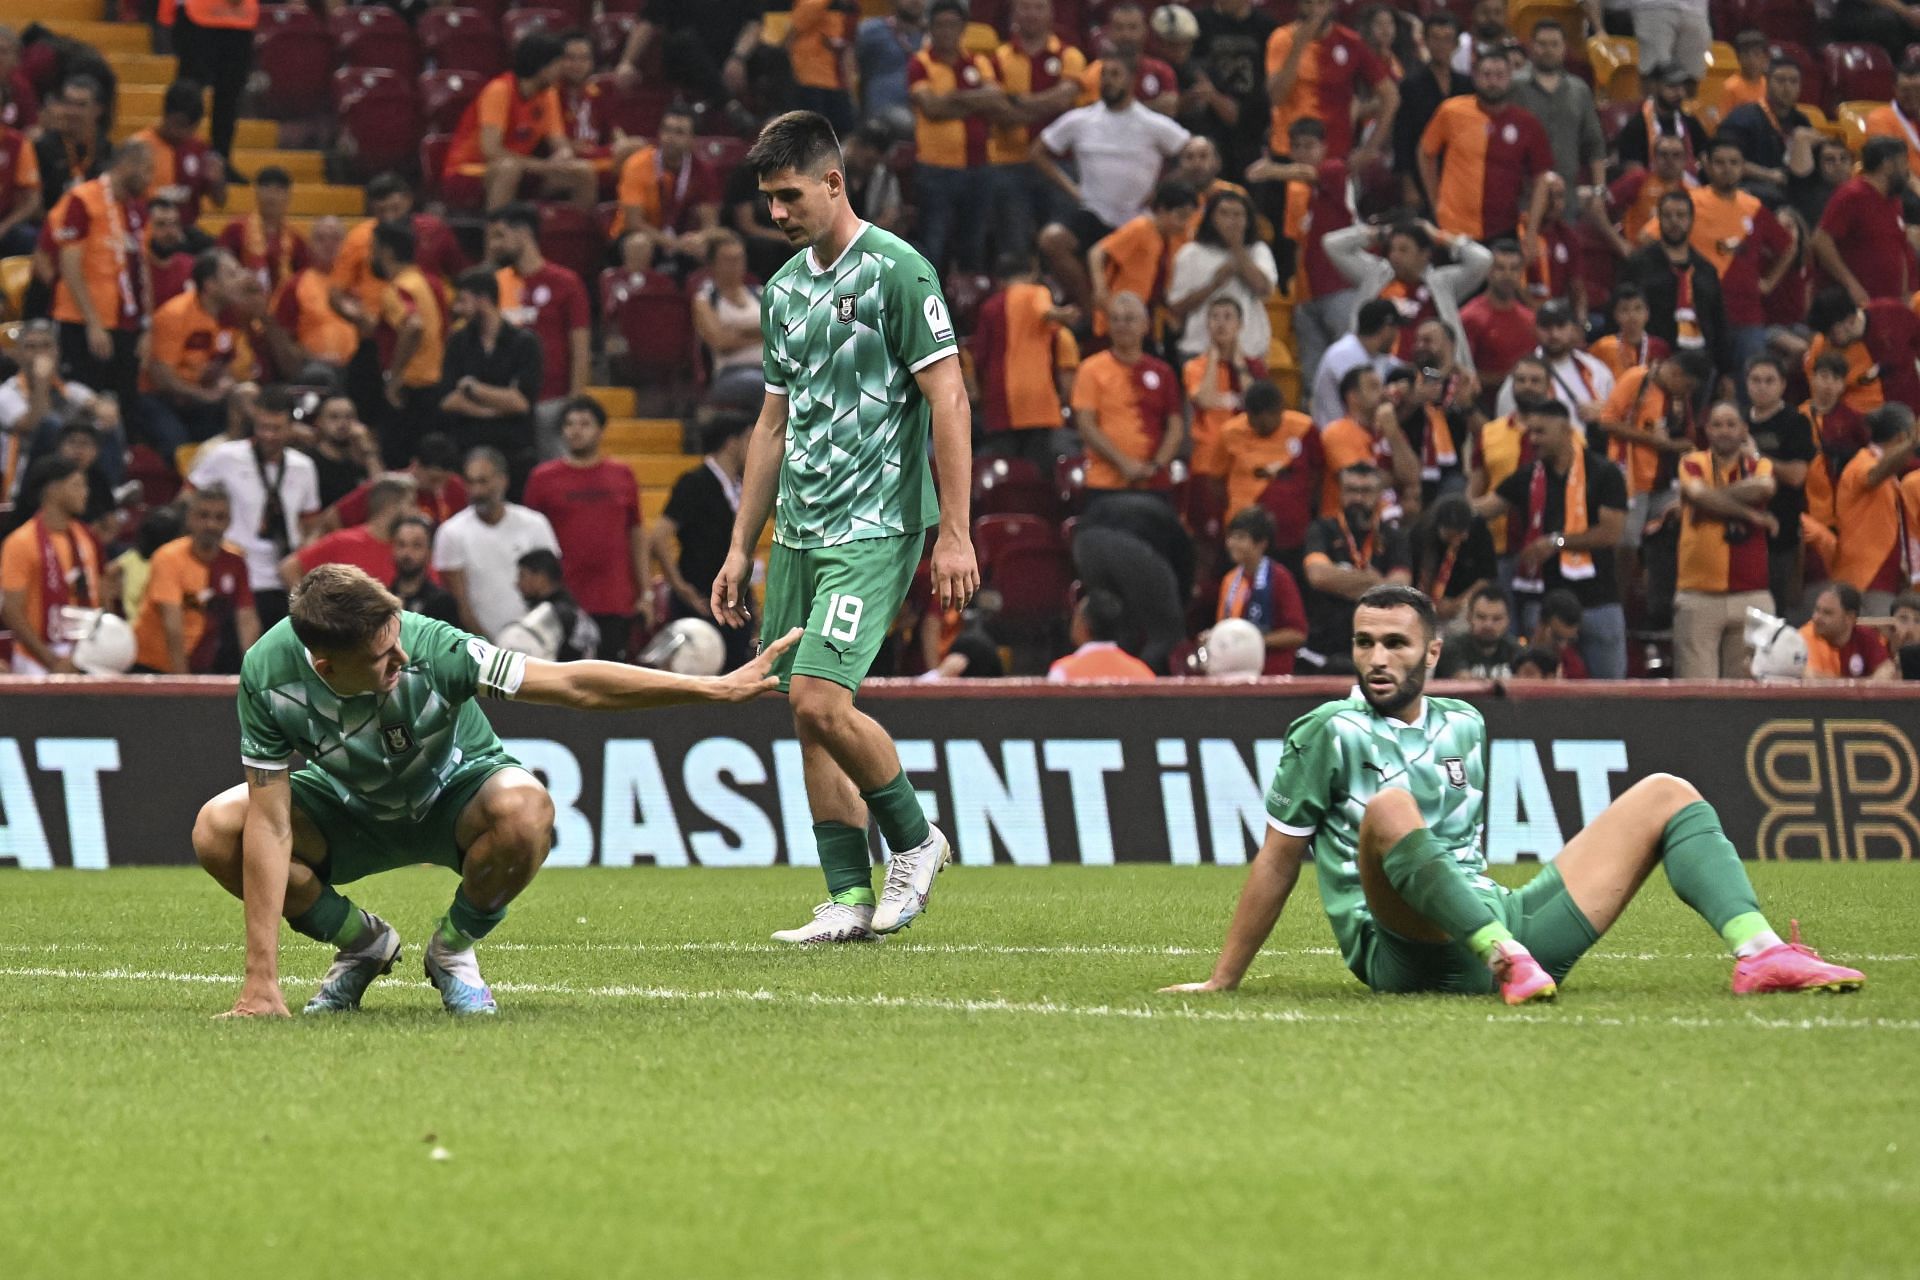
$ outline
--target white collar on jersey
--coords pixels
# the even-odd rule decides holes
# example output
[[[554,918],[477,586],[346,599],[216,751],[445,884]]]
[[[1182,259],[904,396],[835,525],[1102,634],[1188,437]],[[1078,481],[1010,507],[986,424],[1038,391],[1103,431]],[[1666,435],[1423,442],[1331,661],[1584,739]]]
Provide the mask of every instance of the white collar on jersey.
[[[1421,697],[1421,714],[1418,720],[1408,723],[1394,720],[1395,729],[1416,729],[1426,733],[1431,717],[1431,699],[1423,693]],[[1360,702],[1373,717],[1383,720],[1391,719],[1379,712],[1366,700],[1361,685],[1356,683],[1350,692],[1349,697]]]
[[[807,251],[807,264],[812,274],[816,275],[827,274],[835,270],[870,224],[862,218],[858,223],[855,231],[849,238],[841,253],[832,263],[825,266],[820,265],[814,249],[811,245]]]

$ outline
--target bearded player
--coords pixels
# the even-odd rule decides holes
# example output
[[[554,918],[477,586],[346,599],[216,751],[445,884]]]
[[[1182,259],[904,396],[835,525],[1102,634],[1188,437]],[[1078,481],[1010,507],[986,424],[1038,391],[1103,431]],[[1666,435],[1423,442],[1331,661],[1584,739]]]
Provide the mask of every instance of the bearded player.
[[[905,241],[860,219],[849,203],[839,143],[824,116],[792,111],[769,122],[747,156],[774,223],[800,251],[772,276],[761,295],[766,397],[751,436],[730,551],[712,586],[711,608],[722,625],[744,626],[753,556],[770,513],[775,524],[760,634],[765,639],[802,627],[803,639],[772,668],[789,695],[828,898],[805,924],[772,937],[798,944],[866,942],[906,926],[924,910],[936,874],[951,856],[947,840],[928,823],[886,730],[854,706],[854,695],[887,636],[921,559],[928,528],[938,527],[930,568],[941,608],[964,606],[979,582],[969,530],[970,416],[954,332],[934,269]],[[867,831],[870,814],[891,854],[879,900],[874,894]],[[939,502],[927,463],[930,436],[940,478]]]
[[[1324,705],[1293,723],[1266,801],[1271,828],[1252,866],[1212,976],[1207,981],[1167,988],[1170,993],[1235,989],[1277,920],[1311,851],[1324,907],[1348,969],[1376,992],[1499,992],[1509,1005],[1553,999],[1559,982],[1613,924],[1656,866],[1663,864],[1676,895],[1717,930],[1734,957],[1734,993],[1859,989],[1865,977],[1778,937],[1761,911],[1750,881],[1712,806],[1686,781],[1668,774],[1651,775],[1629,788],[1521,889],[1513,892],[1486,878],[1483,852],[1485,731],[1481,714],[1464,702],[1424,695],[1424,684],[1441,648],[1432,602],[1412,587],[1374,587],[1357,601],[1352,652],[1361,683],[1348,698]]]
[[[192,840],[201,865],[245,906],[247,974],[231,1015],[287,1016],[278,978],[278,927],[283,915],[295,931],[338,949],[307,1014],[356,1010],[370,982],[393,967],[402,946],[397,930],[341,895],[338,886],[374,873],[425,861],[445,866],[461,875],[450,907],[425,949],[425,973],[453,1015],[491,1015],[497,1006],[474,958],[474,943],[494,929],[543,863],[550,848],[554,806],[544,787],[506,751],[476,701],[481,696],[589,710],[623,711],[693,702],[741,702],[775,687],[769,668],[799,637],[789,634],[728,677],[700,679],[605,662],[551,663],[509,652],[436,620],[409,612],[377,581],[358,568],[333,563],[310,571],[290,596],[289,616],[264,634],[243,660],[238,703],[245,782],[209,800],[197,818]],[[307,767],[289,769],[296,752]]]

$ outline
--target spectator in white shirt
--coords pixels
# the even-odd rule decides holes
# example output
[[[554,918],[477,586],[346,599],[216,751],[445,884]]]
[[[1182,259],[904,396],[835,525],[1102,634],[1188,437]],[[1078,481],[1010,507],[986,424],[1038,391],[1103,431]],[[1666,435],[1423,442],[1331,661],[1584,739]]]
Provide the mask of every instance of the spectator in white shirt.
[[[1247,359],[1266,361],[1272,336],[1265,302],[1277,286],[1277,266],[1270,247],[1257,237],[1253,204],[1247,196],[1235,190],[1221,190],[1209,199],[1194,239],[1176,252],[1166,293],[1168,307],[1185,326],[1179,343],[1183,360],[1208,350],[1207,311],[1214,299],[1230,298],[1239,304],[1243,321],[1240,337],[1240,354]]]
[[[559,543],[546,516],[506,500],[509,473],[505,455],[485,445],[468,453],[464,471],[469,506],[449,518],[440,528],[434,541],[433,566],[458,605],[462,627],[473,633],[496,641],[502,630],[527,610],[518,588],[518,562],[527,552],[543,549],[559,554]]]
[[[1084,313],[1092,313],[1091,285],[1084,260],[1086,252],[1124,223],[1144,212],[1159,180],[1163,163],[1176,157],[1191,136],[1186,128],[1138,103],[1134,96],[1132,67],[1117,57],[1102,60],[1098,102],[1066,112],[1047,126],[1031,144],[1030,156],[1038,172],[1072,198],[1077,209],[1067,223],[1052,223],[1041,231],[1038,244],[1052,271]],[[1061,169],[1061,160],[1072,160],[1077,181]],[[1157,155],[1162,163],[1145,162],[1145,157]]]
[[[24,324],[14,352],[20,371],[0,385],[0,500],[16,493],[29,463],[35,455],[50,450],[52,437],[66,422],[95,402],[95,392],[78,382],[61,380],[53,324],[46,320],[34,320]]]
[[[318,472],[311,458],[289,447],[293,434],[293,396],[286,388],[275,386],[262,391],[252,413],[252,438],[220,441],[200,450],[187,479],[195,489],[221,483],[230,497],[231,520],[226,539],[244,552],[262,630],[269,628],[286,615],[287,590],[279,575],[279,564],[303,543],[303,521],[320,511]]]
[[[1581,328],[1577,317],[1565,301],[1553,300],[1541,305],[1534,318],[1540,345],[1533,354],[1548,365],[1553,385],[1553,398],[1566,403],[1572,411],[1577,428],[1597,422],[1616,382],[1609,366],[1580,349]],[[1496,405],[1496,416],[1512,415],[1516,407],[1511,375],[1500,389]]]
[[[1349,371],[1363,364],[1371,364],[1383,379],[1399,363],[1394,355],[1400,331],[1400,314],[1392,300],[1372,298],[1359,305],[1354,331],[1334,342],[1322,356],[1309,396],[1309,409],[1315,423],[1322,428],[1348,415],[1344,399],[1339,386]]]

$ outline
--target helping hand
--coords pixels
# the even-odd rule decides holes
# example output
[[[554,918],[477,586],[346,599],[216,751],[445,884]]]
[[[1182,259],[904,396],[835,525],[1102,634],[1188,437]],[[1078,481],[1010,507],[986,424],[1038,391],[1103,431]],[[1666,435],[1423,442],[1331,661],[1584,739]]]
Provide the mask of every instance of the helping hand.
[[[777,690],[779,681],[772,673],[773,662],[781,655],[798,644],[804,633],[803,628],[795,627],[770,645],[766,645],[751,661],[716,681],[720,700],[732,702],[750,701],[765,693]]]

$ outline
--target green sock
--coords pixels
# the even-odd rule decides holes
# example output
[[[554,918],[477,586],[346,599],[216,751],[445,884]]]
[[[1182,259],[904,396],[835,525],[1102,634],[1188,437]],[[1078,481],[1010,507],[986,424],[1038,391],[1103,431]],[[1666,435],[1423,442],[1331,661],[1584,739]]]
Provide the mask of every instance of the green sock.
[[[889,849],[895,852],[910,850],[928,839],[929,825],[912,785],[903,769],[894,779],[878,789],[863,794]]]
[[[1686,806],[1669,821],[1662,836],[1661,852],[1667,875],[1676,895],[1717,930],[1734,953],[1760,935],[1772,933],[1736,849],[1725,835],[1715,809],[1703,800]]]
[[[436,936],[445,947],[456,950],[466,949],[485,936],[502,921],[507,913],[506,905],[492,912],[482,911],[470,901],[462,885],[457,887],[450,908],[437,929]]]
[[[323,885],[318,898],[304,913],[288,919],[288,926],[304,936],[342,948],[350,946],[366,928],[365,915],[348,899],[331,887]]]
[[[1468,945],[1483,959],[1497,943],[1512,940],[1512,935],[1495,917],[1490,906],[1472,888],[1454,860],[1426,827],[1415,829],[1387,851],[1381,863],[1393,887],[1410,906],[1451,937]]]
[[[850,905],[874,905],[876,900],[872,885],[872,870],[867,831],[841,822],[816,822],[813,827],[820,863],[825,874],[831,902]]]

